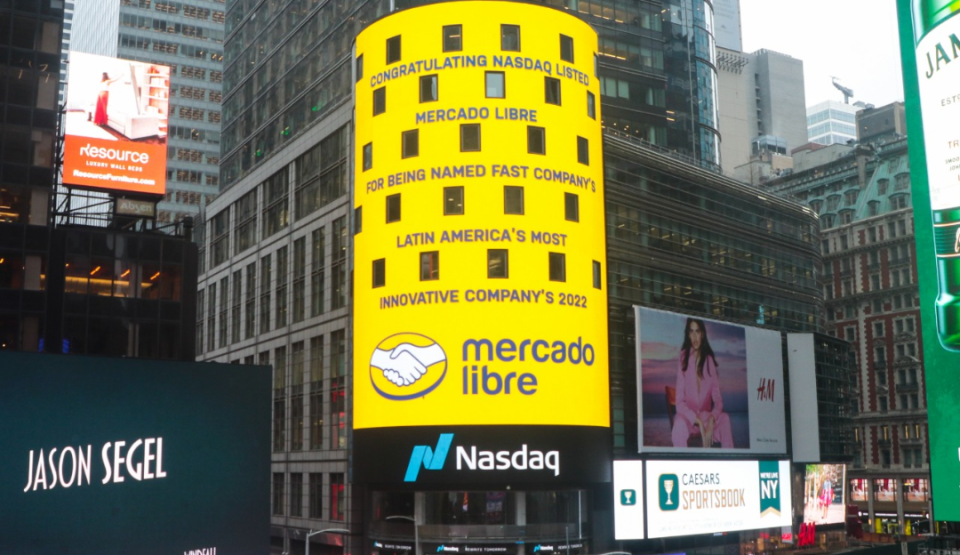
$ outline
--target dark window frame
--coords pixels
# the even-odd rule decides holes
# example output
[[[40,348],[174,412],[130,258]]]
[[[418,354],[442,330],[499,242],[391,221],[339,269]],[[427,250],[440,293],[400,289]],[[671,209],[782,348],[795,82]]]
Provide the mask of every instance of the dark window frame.
[[[436,281],[440,279],[439,268],[439,251],[426,251],[420,253],[420,281]],[[425,260],[430,262],[429,264],[432,268],[432,272],[428,270],[425,274],[424,267]],[[431,273],[434,275],[431,277]]]
[[[485,98],[506,98],[506,93],[505,72],[501,71],[486,71],[484,80]],[[489,91],[488,80],[491,75],[498,75],[501,77],[502,91],[502,95],[498,96],[490,96]]]
[[[463,50],[463,39],[462,24],[456,24],[454,25],[446,25],[442,27],[442,52],[459,52]],[[457,44],[456,48],[452,47],[448,47],[448,40],[455,40]],[[452,35],[448,35],[448,32],[456,30],[457,36]]]
[[[465,215],[465,191],[463,186],[451,186],[443,188],[443,216],[452,215]],[[455,199],[448,198],[450,194],[458,191],[460,204],[459,205],[459,211],[454,211],[448,210],[448,202]]]
[[[566,282],[566,257],[565,253],[549,252],[548,255],[548,273],[549,281],[560,282]],[[559,264],[559,273],[555,275],[555,264]]]
[[[589,140],[583,137],[577,136],[577,155],[578,163],[590,166],[589,145]]]
[[[401,35],[397,35],[386,40],[386,66],[395,63],[400,62],[402,58],[402,50]],[[396,48],[395,57],[391,55],[391,49],[393,45]]]
[[[373,116],[376,116],[386,112],[386,85],[373,90]]]
[[[372,288],[379,288],[385,286],[385,258],[372,260]]]
[[[487,249],[487,275],[488,279],[509,279],[509,253],[508,249]],[[491,275],[491,263],[494,259],[495,256],[502,256],[502,275]]]
[[[411,158],[419,156],[419,129],[413,129],[411,130],[403,131],[401,135],[401,158],[404,159]],[[411,146],[415,151],[411,153],[408,150],[408,141],[412,141]]]
[[[574,39],[571,37],[560,33],[560,60],[570,63],[574,63]],[[569,57],[565,56],[565,50],[568,50]]]
[[[566,221],[579,222],[579,195],[574,193],[564,192],[564,215]]]
[[[530,154],[546,155],[546,135],[544,127],[534,126],[527,125],[527,152]],[[532,149],[532,142],[535,138],[535,134],[539,134],[539,139],[541,148],[538,152]]]
[[[552,77],[544,77],[544,103],[553,105],[560,106],[562,105],[562,89],[560,80]],[[556,100],[555,102],[551,101],[551,88],[555,88],[555,94]]]
[[[521,52],[521,29],[519,25],[509,24],[501,24],[501,51],[517,52]],[[507,48],[506,41],[508,37],[507,31],[516,31],[516,48]]]
[[[438,74],[422,75],[419,80],[419,103],[431,102],[435,102],[439,100],[439,83]],[[433,98],[424,99],[424,85],[425,81],[432,79],[435,86],[434,91]]]
[[[480,152],[482,144],[481,141],[481,125],[478,123],[466,123],[460,125],[460,152]],[[475,129],[476,129],[476,148],[467,148],[465,145],[466,141],[465,132],[469,131]]]
[[[385,207],[386,223],[392,223],[401,221],[402,210],[401,194],[397,193],[392,195],[387,195],[385,202]],[[391,213],[395,210],[396,212],[395,218],[391,218]]]
[[[367,171],[372,169],[373,161],[373,147],[372,142],[369,142],[363,146],[362,155],[362,171]]]
[[[504,215],[525,215],[525,195],[523,186],[504,185]],[[515,211],[508,211],[509,204],[508,193],[509,191],[515,192],[519,192],[519,212]]]

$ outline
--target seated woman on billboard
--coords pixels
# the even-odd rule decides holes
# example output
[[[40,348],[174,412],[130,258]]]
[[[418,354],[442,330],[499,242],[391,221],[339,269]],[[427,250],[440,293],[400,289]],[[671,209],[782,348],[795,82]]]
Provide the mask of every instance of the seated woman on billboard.
[[[718,365],[707,336],[706,328],[703,321],[689,317],[686,321],[683,344],[680,351],[676,385],[676,417],[673,424],[672,437],[673,446],[686,448],[691,435],[699,432],[703,447],[712,447],[714,442],[719,442],[722,448],[733,448],[733,442],[730,418],[723,410],[723,403],[719,385]]]

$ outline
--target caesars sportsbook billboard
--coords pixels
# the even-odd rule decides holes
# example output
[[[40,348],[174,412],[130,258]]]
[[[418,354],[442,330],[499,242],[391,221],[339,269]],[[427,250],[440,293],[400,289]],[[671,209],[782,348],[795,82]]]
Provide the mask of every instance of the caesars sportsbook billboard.
[[[792,525],[792,508],[790,461],[658,461],[646,461],[647,538],[660,538],[788,526]]]
[[[425,484],[598,482],[610,480],[609,408],[603,178],[598,81],[593,73],[598,39],[590,26],[557,9],[506,2],[458,2],[429,5],[393,13],[372,24],[357,37],[356,48],[354,409],[355,479],[419,487]]]
[[[639,425],[639,452],[682,453],[736,453],[785,454],[787,450],[783,385],[784,381],[781,336],[779,332],[695,317],[637,306],[635,310]]]
[[[170,73],[170,67],[151,63],[138,62],[71,51],[69,65],[64,130],[63,184],[73,186],[120,192],[162,195],[166,192],[166,167]]]
[[[173,553],[265,553],[269,552],[270,392],[270,369],[266,367],[4,352],[0,352],[0,466],[0,553],[7,555],[48,555],[74,553],[167,555]]]
[[[960,81],[960,63],[954,63],[960,52],[960,3],[948,0],[898,0],[897,4],[910,153],[914,221],[920,294],[932,481],[935,520],[960,521],[960,426],[956,425],[956,408],[960,403],[960,383],[956,372],[960,365],[960,103],[957,86]]]

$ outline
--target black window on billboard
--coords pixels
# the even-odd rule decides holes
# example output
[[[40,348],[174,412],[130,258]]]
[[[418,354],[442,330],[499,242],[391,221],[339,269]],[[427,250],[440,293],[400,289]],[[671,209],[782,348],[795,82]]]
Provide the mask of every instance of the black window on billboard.
[[[448,25],[443,27],[443,51],[447,52],[462,51],[462,25]]]
[[[387,47],[386,63],[389,64],[400,61],[401,57],[401,37],[400,35],[387,39],[386,43]]]

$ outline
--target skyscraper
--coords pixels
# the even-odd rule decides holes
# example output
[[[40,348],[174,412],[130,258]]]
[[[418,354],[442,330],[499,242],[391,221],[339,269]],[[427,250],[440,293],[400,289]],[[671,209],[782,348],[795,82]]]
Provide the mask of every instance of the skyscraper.
[[[95,1],[75,3],[70,38],[63,45],[74,51],[167,65],[171,67],[169,128],[165,130],[168,140],[167,173],[167,194],[158,206],[157,222],[162,224],[180,221],[186,215],[196,216],[201,205],[212,199],[219,189],[219,153],[223,48],[225,5],[222,0],[167,1],[163,0],[127,0],[118,3]]]
[[[850,141],[857,141],[857,127],[856,123],[857,113],[861,111],[860,107],[835,101],[829,100],[810,106],[806,110],[809,142],[827,145],[834,144],[846,144]]]

